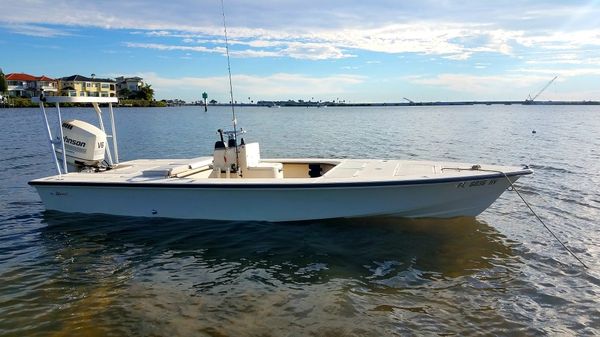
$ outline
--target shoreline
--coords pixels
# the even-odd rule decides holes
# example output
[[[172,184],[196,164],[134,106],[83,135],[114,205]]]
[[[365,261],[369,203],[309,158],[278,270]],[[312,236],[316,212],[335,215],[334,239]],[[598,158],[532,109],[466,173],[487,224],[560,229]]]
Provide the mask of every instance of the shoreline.
[[[455,106],[478,105],[600,105],[600,101],[448,101],[426,102],[405,102],[387,103],[383,102],[367,103],[337,103],[329,102],[325,103],[311,102],[277,101],[270,101],[259,104],[241,103],[232,104],[238,106],[250,107],[254,106],[259,107],[271,107],[274,105],[277,107],[314,107],[318,108],[331,107],[367,107],[371,106],[375,107],[394,106]],[[232,106],[228,103],[218,103],[216,104],[208,104],[208,106]],[[186,104],[183,106],[204,106],[201,104]]]
[[[313,102],[279,101],[264,101],[260,103],[235,103],[234,106],[243,107],[312,107],[316,108],[337,107],[375,107],[398,106],[410,107],[427,106],[458,106],[481,105],[564,105],[575,106],[600,105],[600,101],[448,101],[426,102],[397,102],[387,103],[383,102],[365,103],[337,103],[329,102],[325,103]],[[22,108],[34,108],[39,105],[19,106],[13,106],[0,103],[0,108],[11,108],[15,109]],[[116,104],[115,107],[164,107],[162,106],[136,106],[128,103]],[[166,107],[191,106],[205,106],[202,104],[197,104],[190,103],[186,104],[163,106]],[[214,106],[232,106],[228,103],[218,103],[214,104],[208,104],[209,107]],[[78,105],[73,107],[80,107]]]

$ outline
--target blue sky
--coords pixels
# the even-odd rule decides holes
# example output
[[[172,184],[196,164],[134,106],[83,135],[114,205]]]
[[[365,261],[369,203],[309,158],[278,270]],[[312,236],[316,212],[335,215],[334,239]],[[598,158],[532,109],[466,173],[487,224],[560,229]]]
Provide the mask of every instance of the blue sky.
[[[405,97],[418,101],[493,100],[519,100],[537,92],[555,76],[560,76],[539,99],[544,100],[600,100],[600,1],[453,1],[449,0],[393,1],[311,0],[265,1],[225,0],[235,97],[237,101],[283,99],[345,100],[349,102],[400,102]],[[220,1],[181,1],[129,0],[125,1],[3,0],[0,22],[0,66],[5,73],[18,72],[54,77],[95,74],[100,77],[140,76],[153,86],[157,98],[179,98],[190,101],[199,99],[203,90],[218,101],[228,101],[228,85]]]

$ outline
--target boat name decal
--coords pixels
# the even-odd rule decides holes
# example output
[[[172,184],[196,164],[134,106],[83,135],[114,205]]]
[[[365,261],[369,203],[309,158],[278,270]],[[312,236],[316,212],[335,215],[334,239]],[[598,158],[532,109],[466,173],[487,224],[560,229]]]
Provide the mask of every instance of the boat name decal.
[[[492,185],[496,184],[497,180],[495,179],[491,179],[487,180],[479,180],[468,182],[461,182],[457,184],[457,188],[462,188],[480,186]]]
[[[63,124],[62,122],[62,127],[65,128],[70,129],[68,130],[72,130],[73,127],[74,126],[66,122],[64,122]]]
[[[86,146],[86,143],[82,141],[77,140],[69,138],[66,136],[63,137],[64,141],[66,144],[70,144],[75,146],[84,147]]]

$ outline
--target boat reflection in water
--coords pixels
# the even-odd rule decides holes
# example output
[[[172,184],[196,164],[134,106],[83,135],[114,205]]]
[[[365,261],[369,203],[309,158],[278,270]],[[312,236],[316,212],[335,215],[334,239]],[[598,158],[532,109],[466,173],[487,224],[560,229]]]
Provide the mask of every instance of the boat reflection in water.
[[[398,324],[411,332],[410,324],[397,317],[390,321],[391,316],[403,311],[414,319],[423,314],[453,315],[445,306],[458,306],[455,288],[465,293],[465,284],[475,287],[495,287],[502,283],[495,272],[495,279],[485,280],[485,272],[491,268],[510,268],[517,260],[503,236],[490,226],[473,218],[407,220],[394,218],[373,218],[299,222],[274,224],[259,222],[220,222],[146,218],[80,216],[46,212],[43,217],[48,226],[41,230],[42,241],[48,256],[54,257],[48,270],[61,270],[60,274],[48,275],[48,281],[42,285],[45,296],[41,300],[60,305],[63,309],[49,311],[45,319],[54,321],[59,334],[83,327],[93,332],[144,333],[187,335],[196,333],[232,335],[270,333],[275,335],[293,332],[340,335],[356,333],[377,335]]]

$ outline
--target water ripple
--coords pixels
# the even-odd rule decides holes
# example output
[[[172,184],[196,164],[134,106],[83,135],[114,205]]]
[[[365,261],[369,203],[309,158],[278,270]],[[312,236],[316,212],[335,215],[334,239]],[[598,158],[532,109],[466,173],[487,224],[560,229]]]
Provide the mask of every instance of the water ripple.
[[[288,156],[307,157],[319,156],[401,158],[520,164],[529,163],[537,174],[519,180],[519,190],[574,252],[581,256],[592,269],[584,271],[537,223],[515,193],[506,193],[478,218],[408,220],[380,218],[285,223],[192,221],[73,215],[45,212],[28,180],[54,173],[42,134],[30,126],[39,124],[38,111],[25,109],[0,113],[0,124],[13,126],[0,133],[0,144],[9,144],[16,131],[29,133],[22,144],[1,146],[0,193],[0,335],[65,336],[80,332],[90,335],[252,336],[517,335],[599,335],[600,252],[598,218],[600,210],[597,188],[600,177],[598,158],[600,120],[591,106],[574,115],[571,111],[580,107],[445,107],[338,109],[241,109],[238,119],[250,129],[247,140],[260,139],[264,157]],[[214,141],[214,131],[231,122],[219,107],[205,114],[188,107],[169,109],[118,109],[123,158],[207,155]],[[65,118],[87,118],[80,109],[64,109]],[[182,139],[189,139],[180,144],[169,144],[174,129]],[[530,124],[540,131],[532,138]],[[576,135],[569,131],[578,124]]]

